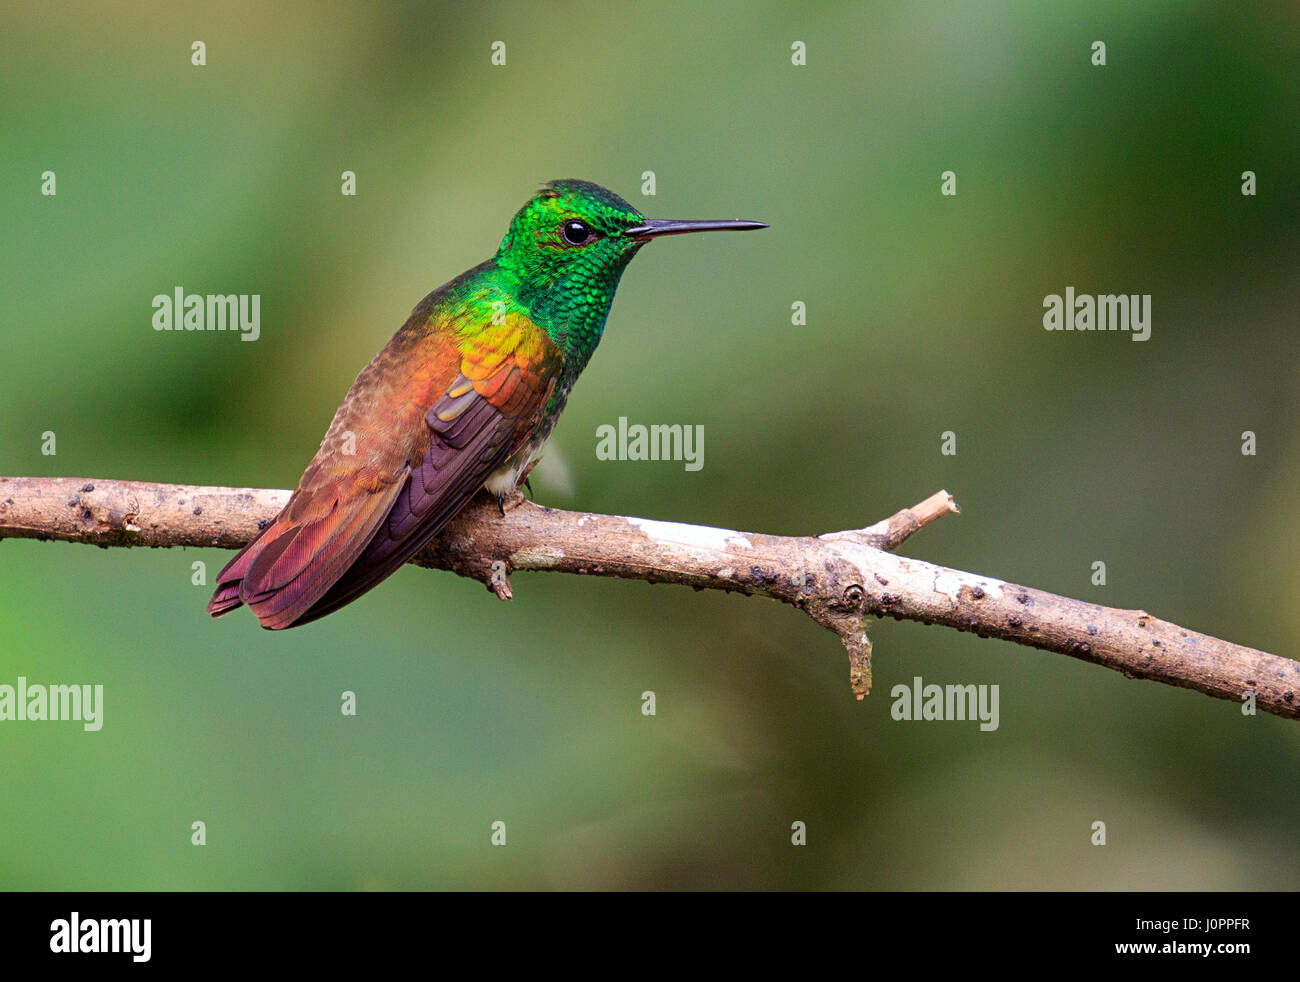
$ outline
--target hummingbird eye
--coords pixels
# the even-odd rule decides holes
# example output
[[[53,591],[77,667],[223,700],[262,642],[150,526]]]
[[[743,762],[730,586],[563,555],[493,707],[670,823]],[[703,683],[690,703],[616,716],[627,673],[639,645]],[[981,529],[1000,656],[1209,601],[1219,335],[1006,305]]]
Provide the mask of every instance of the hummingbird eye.
[[[585,223],[576,219],[565,221],[562,227],[562,233],[565,240],[568,244],[577,246],[585,243],[592,237],[592,229]]]

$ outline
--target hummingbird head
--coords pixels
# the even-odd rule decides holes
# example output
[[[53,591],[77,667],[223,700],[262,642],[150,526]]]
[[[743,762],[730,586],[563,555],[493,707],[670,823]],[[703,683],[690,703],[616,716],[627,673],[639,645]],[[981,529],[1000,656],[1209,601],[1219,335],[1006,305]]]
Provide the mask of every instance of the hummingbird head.
[[[575,355],[580,370],[598,342],[621,274],[637,251],[654,237],[700,231],[767,227],[759,222],[649,220],[619,195],[595,183],[574,179],[552,181],[539,190],[515,215],[496,255],[496,265],[515,274],[519,279],[518,297],[536,323],[545,328],[568,355]]]

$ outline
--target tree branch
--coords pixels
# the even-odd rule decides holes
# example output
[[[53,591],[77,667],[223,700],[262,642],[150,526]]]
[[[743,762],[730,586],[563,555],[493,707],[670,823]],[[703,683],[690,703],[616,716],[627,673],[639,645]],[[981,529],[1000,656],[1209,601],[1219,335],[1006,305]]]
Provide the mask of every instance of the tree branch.
[[[773,536],[641,519],[549,509],[515,497],[502,517],[486,495],[475,499],[411,562],[477,579],[504,600],[511,598],[510,572],[543,570],[634,579],[765,595],[797,607],[840,637],[849,654],[851,685],[859,700],[871,690],[871,646],[864,621],[871,615],[937,624],[1076,657],[1140,678],[1158,681],[1238,702],[1251,690],[1259,709],[1290,719],[1300,719],[1300,663],[1181,628],[1140,611],[1108,608],[889,553],[912,534],[941,516],[958,510],[950,495],[940,491],[918,505],[864,529],[804,537]],[[0,538],[55,539],[109,546],[241,547],[285,505],[289,491],[61,478],[0,478]]]

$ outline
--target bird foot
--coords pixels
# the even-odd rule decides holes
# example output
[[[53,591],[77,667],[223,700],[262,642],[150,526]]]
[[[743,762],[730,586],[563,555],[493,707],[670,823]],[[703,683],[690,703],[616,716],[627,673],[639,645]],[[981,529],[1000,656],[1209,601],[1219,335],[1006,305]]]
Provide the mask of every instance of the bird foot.
[[[527,500],[521,490],[516,490],[493,495],[492,497],[496,504],[500,516],[504,517],[507,511],[512,510]]]

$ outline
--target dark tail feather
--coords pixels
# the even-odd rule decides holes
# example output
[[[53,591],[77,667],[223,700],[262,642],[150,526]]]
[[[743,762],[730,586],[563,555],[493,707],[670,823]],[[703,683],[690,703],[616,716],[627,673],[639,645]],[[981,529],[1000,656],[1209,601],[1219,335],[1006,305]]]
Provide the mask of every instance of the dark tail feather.
[[[320,495],[298,489],[279,515],[218,573],[216,590],[206,609],[215,617],[247,604],[265,628],[275,630],[294,626],[302,614],[319,599],[360,554],[405,483],[406,473],[385,488],[360,497],[353,496],[346,507],[340,507],[339,489],[328,485]]]
[[[242,602],[239,598],[239,584],[237,582],[219,586],[207,606],[207,612],[214,617],[218,617],[238,607],[242,606]]]
[[[261,533],[241,549],[235,556],[220,572],[217,577],[217,586],[213,596],[207,606],[208,613],[215,618],[244,605],[239,596],[240,585],[248,566],[256,555],[254,548],[261,540],[266,530]],[[267,530],[274,526],[268,525]]]

